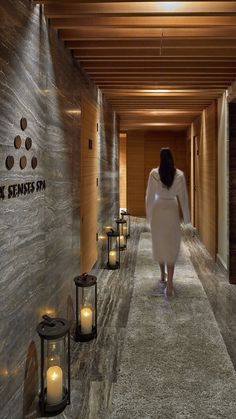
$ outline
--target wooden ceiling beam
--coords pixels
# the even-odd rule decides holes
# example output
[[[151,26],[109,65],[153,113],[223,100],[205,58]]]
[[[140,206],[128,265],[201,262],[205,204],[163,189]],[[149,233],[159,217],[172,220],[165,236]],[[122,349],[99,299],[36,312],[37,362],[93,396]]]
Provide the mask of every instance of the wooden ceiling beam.
[[[184,106],[188,105],[189,106],[196,105],[203,106],[203,107],[208,105],[208,104],[212,102],[208,100],[204,100],[200,101],[180,101],[179,103],[175,101],[163,102],[162,103],[158,102],[140,102],[138,103],[139,107],[146,107],[148,106],[153,107],[162,106],[167,106],[169,107],[170,105],[174,107],[179,106],[183,107]],[[111,102],[113,106],[122,106],[127,108],[128,106],[131,110],[135,103],[129,102],[126,103],[122,102],[117,103]]]
[[[220,37],[225,39],[230,38],[236,38],[236,26],[228,27],[227,26],[221,27],[204,27],[191,28],[190,26],[182,28],[158,28],[154,27],[144,28],[122,28],[98,27],[93,25],[93,26],[82,27],[74,29],[60,29],[60,35],[63,40],[75,40],[88,39],[105,40],[109,38],[118,39],[118,38],[127,39],[153,38],[160,37],[166,38],[167,37],[192,37],[205,38],[214,37],[218,38]],[[186,23],[187,19],[185,19]]]
[[[173,84],[166,84],[158,83],[158,85],[156,84],[141,85],[141,84],[134,85],[133,84],[132,89],[138,89],[140,88],[147,89],[147,87],[151,89],[155,89],[159,88],[160,89],[178,89],[176,88],[185,89],[191,89],[195,88],[197,89],[201,88],[205,88],[204,86],[200,85],[192,86],[176,84],[172,83]],[[124,84],[124,83],[120,85],[122,86],[104,86],[103,91],[107,93],[108,92],[110,93],[111,91],[116,92],[121,90],[122,89],[130,89],[130,84]],[[224,88],[220,87],[217,87],[219,94],[223,94]],[[217,89],[215,88],[210,86],[208,88],[213,90]]]
[[[123,113],[121,111],[121,116],[123,117],[131,115],[131,116],[134,115],[140,116],[140,114],[145,115],[145,114],[150,115],[189,115],[195,115],[196,113],[197,112],[186,109],[181,111],[182,110],[172,109],[164,109],[157,111],[155,109],[149,110],[151,109],[144,109],[141,111],[135,110],[131,110],[127,112]]]
[[[183,108],[182,109],[187,107],[189,103],[189,101],[162,101],[155,101],[157,102],[149,101],[139,101],[137,100],[133,102],[134,109],[131,106],[130,110],[136,110],[141,107],[147,109],[156,109],[156,106],[160,106],[160,109],[168,109],[172,108],[177,109]],[[202,102],[196,100],[196,101],[192,100],[192,104],[198,106],[205,103],[211,103],[213,99],[206,98],[202,98]],[[111,101],[112,105],[114,103],[115,105],[125,107],[123,108],[130,107],[130,103],[128,102],[120,101],[119,103]],[[193,109],[189,108],[187,109],[191,110]]]
[[[156,63],[160,65],[164,65],[167,63],[172,63],[173,66],[177,63],[185,63],[187,60],[189,64],[198,61],[199,65],[206,63],[217,63],[224,62],[227,66],[227,62],[236,64],[236,57],[167,57],[158,56],[154,57],[145,57],[145,60],[139,57],[110,57],[108,61],[107,58],[103,57],[84,57],[84,59],[77,59],[78,62],[89,63],[107,63],[107,66],[113,63],[122,63],[123,65],[127,63],[133,62],[145,65],[151,63]]]
[[[193,58],[204,57],[222,58],[228,57],[232,58],[236,57],[236,48],[226,49],[222,48],[216,49],[193,48],[195,49],[188,48],[182,49],[168,49],[162,48],[148,49],[144,48],[136,49],[95,49],[83,50],[85,49],[78,49],[74,50],[74,55],[75,59],[89,57],[91,58],[96,57],[101,58],[101,57],[109,59],[111,57],[127,57],[131,58],[138,57],[136,58],[155,57],[184,57],[182,58],[189,57]]]
[[[177,122],[153,122],[149,123],[143,122],[144,123],[135,124],[131,124],[127,125],[127,124],[122,125],[121,123],[121,129],[134,129],[132,130],[140,129],[144,129],[152,127],[153,127],[154,130],[154,127],[171,127],[176,126],[184,128],[187,128],[190,124],[191,123]]]
[[[136,75],[142,75],[146,78],[146,75],[154,76],[158,75],[159,76],[181,75],[198,76],[203,76],[207,75],[211,76],[226,76],[224,75],[235,77],[236,75],[236,69],[221,69],[217,68],[215,69],[207,68],[203,69],[185,68],[162,69],[156,68],[158,69],[150,68],[129,68],[131,69],[123,68],[122,69],[108,68],[109,69],[103,68],[94,68],[89,70],[90,76],[110,76],[114,75],[121,76],[127,75],[127,76],[131,75],[135,76]]]
[[[163,109],[163,105],[162,107],[161,104],[155,106],[155,107],[147,105],[142,106],[138,104],[137,106],[133,105],[132,107],[120,105],[116,105],[115,107],[112,105],[116,110],[119,110],[119,112],[127,112],[134,109],[138,111],[142,112],[143,109],[151,109],[155,108],[156,111]],[[170,109],[174,108],[176,110],[182,110],[190,107],[189,105],[181,104],[171,104],[167,107]],[[200,112],[204,107],[206,105],[192,104],[191,106],[191,110],[196,112]]]
[[[215,93],[213,94],[221,94],[223,93],[223,89],[218,87],[216,88],[209,87],[207,91],[203,86],[191,87],[183,86],[172,84],[173,85],[160,84],[159,82],[158,86],[155,84],[148,84],[148,89],[153,89],[174,90],[180,89],[184,90],[188,90],[192,89],[201,90],[201,89],[206,90],[206,93],[209,89],[211,91]],[[130,91],[130,85],[128,84],[123,84],[119,87],[115,86],[110,86],[112,87],[106,86],[104,88],[104,92],[108,93],[114,95],[112,96],[123,94],[125,89],[125,91]],[[139,84],[136,86],[132,86],[132,91],[137,91],[140,89],[146,90],[147,86],[143,86]]]
[[[126,83],[124,82],[113,82],[113,83],[109,81],[107,83],[104,81],[98,83],[98,86],[103,86],[103,88],[111,86],[113,90],[115,86],[116,87],[123,87],[128,88],[132,85],[133,89],[136,86],[140,87],[145,86],[146,88],[154,86],[156,88],[162,88],[163,86],[162,82],[156,82],[156,84],[149,84],[152,82],[150,81],[139,83],[136,81],[130,81]],[[184,87],[190,86],[190,88],[194,88],[194,84],[198,87],[202,87],[207,88],[207,86],[214,88],[219,88],[223,89],[228,87],[227,86],[231,83],[212,82],[213,83],[208,82],[204,83],[204,81],[197,81],[194,83],[189,83],[187,80],[185,84],[184,81],[181,81],[181,86],[186,86]],[[165,81],[164,87],[165,86],[168,88],[172,88],[174,84],[178,87],[180,87],[179,84],[175,83],[175,81],[168,81],[170,82]]]
[[[112,106],[121,116],[121,129],[168,129],[185,130],[195,117],[224,91],[234,79],[236,74],[236,1],[144,1],[140,2],[84,0],[39,0],[44,6],[45,15],[49,18],[51,25],[59,31],[59,35],[73,53],[74,59],[102,91]],[[161,113],[165,109],[167,113]]]
[[[174,28],[211,28],[230,27],[234,28],[236,24],[236,16],[192,16],[188,18],[181,16],[170,17],[162,16],[155,17],[151,16],[122,16],[116,17],[104,16],[86,15],[73,18],[54,18],[50,19],[53,26],[58,29],[76,29],[80,27],[94,27],[96,28],[101,27],[114,28],[112,27],[121,28]]]
[[[178,109],[180,104],[183,108],[190,104],[201,105],[201,104],[210,103],[212,102],[212,99],[206,98],[203,97],[201,100],[194,100],[190,101],[186,100],[186,101],[182,100],[176,101],[177,100],[171,101],[162,101],[164,102],[158,101],[143,101],[139,100],[133,101],[127,101],[127,102],[120,100],[122,101],[112,101],[111,99],[110,103],[114,105],[119,106],[129,107],[133,105],[135,110],[136,109],[136,105],[138,106],[142,106],[142,108],[154,108],[157,106],[162,105],[162,109],[165,108],[169,108],[170,104],[174,107],[178,107]],[[190,107],[189,110],[191,110]]]
[[[125,109],[121,107],[118,107],[114,108],[113,106],[113,108],[116,112],[120,114],[120,112],[128,112],[129,110],[130,109]],[[191,106],[192,109],[199,114],[204,108],[200,106]],[[140,109],[137,108],[141,113],[143,108],[138,108]],[[181,107],[178,109],[182,109],[185,107]],[[158,107],[155,109],[158,110]],[[171,107],[170,108],[171,110]]]
[[[186,116],[188,115],[182,116],[184,115],[179,116],[173,115],[163,115],[153,116],[149,116],[141,115],[143,116],[138,115],[138,116],[131,118],[129,115],[129,118],[123,118],[120,114],[120,119],[121,123],[131,124],[139,122],[180,122],[191,123],[193,116],[191,115]]]
[[[188,80],[188,79],[193,80],[191,79],[198,80],[207,80],[211,81],[220,80],[218,81],[226,80],[230,80],[230,78],[235,79],[235,72],[231,76],[229,75],[225,76],[225,74],[214,74],[214,72],[208,74],[204,73],[197,73],[193,74],[185,73],[181,73],[179,74],[175,72],[170,73],[162,72],[164,73],[154,72],[156,73],[138,74],[121,74],[123,73],[115,74],[110,73],[106,74],[89,74],[93,79],[100,80],[123,80],[128,79],[126,80],[134,79],[132,80],[141,79],[148,80],[146,79],[155,80],[179,80],[183,79]]]
[[[118,71],[121,69],[166,69],[170,70],[181,69],[197,69],[195,70],[207,69],[211,70],[215,69],[219,69],[223,70],[225,69],[229,69],[233,71],[236,69],[236,61],[214,61],[209,61],[205,59],[200,61],[198,60],[185,60],[173,61],[167,60],[163,61],[159,60],[149,61],[151,60],[146,61],[146,60],[134,62],[129,60],[116,62],[104,61],[89,62],[82,60],[80,62],[82,66],[86,69],[114,69]]]
[[[172,80],[172,84],[176,83],[180,84],[181,80],[185,80],[184,75],[180,73],[176,73],[176,78],[173,73],[172,78],[166,78],[165,75],[159,75],[159,80],[154,74],[152,78],[148,73],[145,79],[145,73],[143,76],[143,73],[139,75],[139,79],[136,72],[133,76],[135,81],[139,80],[143,80],[143,81],[147,80],[151,83],[163,83],[168,82],[169,84]],[[189,83],[196,81],[198,82],[201,81],[205,83],[208,81],[212,81],[210,72],[205,76],[209,79],[204,78],[204,73],[195,74],[191,75],[190,73],[185,73],[188,78],[186,81]],[[122,77],[118,79],[118,74],[116,80],[108,77],[110,75],[104,75],[103,78],[98,78],[102,75],[92,74],[88,73],[89,77],[94,81],[96,80],[99,81],[106,80],[106,76],[111,83],[118,80],[122,82],[127,81],[126,84],[132,79],[132,74],[128,74],[129,79]],[[227,78],[222,73],[221,78],[214,78],[213,81],[228,83],[230,80],[235,81],[235,75],[226,74]],[[223,80],[223,76],[225,77]]]
[[[81,3],[83,2],[72,3],[70,1],[63,3],[45,3],[45,15],[51,18],[55,18],[62,17],[67,18],[87,14],[117,16],[115,15],[148,16],[176,16],[180,15],[189,16],[204,16],[208,15],[213,16],[222,15],[224,16],[236,14],[236,6],[235,2],[229,1],[215,1],[210,3],[205,1],[193,1],[195,2],[178,1],[173,3],[164,1],[152,2],[148,1],[144,2],[113,2]]]
[[[125,108],[125,109],[122,107],[118,107],[114,108],[113,106],[113,108],[117,113],[124,112],[125,112],[129,111],[129,109]],[[205,108],[201,106],[191,106],[191,109],[195,110],[196,112],[201,113],[201,111]],[[143,108],[141,107],[136,109],[138,109],[138,110],[142,111]],[[180,105],[179,110],[184,109],[183,105],[182,108]],[[159,109],[161,109],[161,106],[159,106]],[[156,110],[158,110],[158,107],[156,107]],[[170,108],[171,110],[171,105]]]
[[[176,38],[155,38],[157,39],[135,40],[137,39],[120,40],[118,44],[116,39],[100,40],[91,40],[69,41],[65,42],[66,47],[73,50],[80,49],[88,49],[88,50],[96,48],[97,49],[137,49],[144,48],[148,49],[157,48],[183,48],[181,49],[190,48],[202,48],[206,49],[211,48],[211,49],[228,48],[236,48],[236,38],[229,39],[213,38],[205,39],[199,38],[195,39],[189,38],[190,39]]]
[[[70,4],[76,4],[81,3],[79,4],[88,3],[115,3],[127,3],[127,0],[31,0],[36,4],[65,4],[63,5]],[[221,0],[215,1],[217,0],[210,0],[206,3],[223,3],[227,3],[227,1]],[[180,0],[180,2],[190,3],[200,1],[198,0]],[[157,1],[155,0],[142,0],[141,3],[155,2]],[[232,3],[233,0],[228,1]],[[136,2],[140,4],[140,1]],[[163,0],[166,1],[168,0]]]

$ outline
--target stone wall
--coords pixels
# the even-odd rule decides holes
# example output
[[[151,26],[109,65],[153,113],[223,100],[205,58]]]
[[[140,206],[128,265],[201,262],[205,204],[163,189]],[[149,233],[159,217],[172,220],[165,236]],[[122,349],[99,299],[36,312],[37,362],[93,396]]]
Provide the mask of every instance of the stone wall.
[[[35,329],[41,315],[46,313],[73,318],[74,300],[73,277],[79,273],[80,229],[79,215],[80,209],[79,173],[80,143],[80,114],[73,111],[80,110],[81,94],[86,95],[100,104],[101,124],[100,128],[99,159],[100,196],[99,203],[99,231],[118,213],[118,157],[117,122],[115,114],[83,72],[76,65],[55,32],[45,22],[41,6],[31,4],[28,0],[2,0],[0,6],[0,110],[0,191],[0,264],[1,268],[0,289],[0,416],[4,418],[18,419],[26,416],[27,408],[37,393],[37,365],[39,361],[39,344]],[[6,169],[6,159],[9,155],[15,159],[12,169]],[[21,148],[14,147],[14,139],[18,135],[22,138]],[[27,118],[27,128],[23,131],[20,125],[21,117]],[[32,138],[32,147],[27,151],[25,144],[26,137]],[[37,157],[37,167],[33,170],[31,163],[33,157]],[[28,376],[29,365],[36,371]],[[8,195],[8,185],[23,185],[27,186],[12,186]],[[26,167],[22,169],[24,162],[23,156],[26,156]],[[100,250],[100,259],[104,261],[104,256]],[[46,187],[42,184],[37,181],[45,181]]]

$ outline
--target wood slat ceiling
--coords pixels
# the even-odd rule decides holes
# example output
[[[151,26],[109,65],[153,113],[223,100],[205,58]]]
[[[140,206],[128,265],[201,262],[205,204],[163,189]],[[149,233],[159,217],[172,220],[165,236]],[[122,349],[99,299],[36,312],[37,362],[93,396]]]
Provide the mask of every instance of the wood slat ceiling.
[[[121,130],[140,128],[167,128],[185,129],[199,113],[223,92],[236,79],[236,1],[142,1],[80,0],[39,0],[34,2],[44,4],[44,14],[58,31],[67,48],[71,50],[75,60],[81,65],[94,82],[103,92],[121,118]]]

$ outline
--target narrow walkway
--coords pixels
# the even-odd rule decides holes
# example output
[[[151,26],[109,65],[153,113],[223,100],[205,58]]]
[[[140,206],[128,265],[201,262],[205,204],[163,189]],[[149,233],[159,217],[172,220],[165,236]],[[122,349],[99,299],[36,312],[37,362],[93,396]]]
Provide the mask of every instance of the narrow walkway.
[[[166,302],[163,297],[151,297],[149,295],[158,280],[158,268],[152,261],[150,234],[144,219],[132,218],[132,234],[127,251],[121,252],[122,265],[120,271],[100,270],[98,276],[98,336],[96,340],[86,343],[77,343],[71,340],[72,360],[71,370],[72,380],[71,404],[56,419],[228,419],[236,419],[236,375],[205,292],[195,270],[203,258],[198,256],[201,251],[201,245],[196,238],[190,240],[186,237],[178,262],[175,274],[177,296],[172,302]],[[38,411],[38,400],[37,399],[27,417],[34,418],[42,417]],[[204,266],[204,278],[209,271],[209,261]],[[194,268],[191,261],[188,247],[194,255]],[[69,318],[74,319],[72,308]],[[231,308],[235,296],[231,297]],[[212,281],[208,288],[212,289]],[[222,304],[227,302],[224,297]],[[218,304],[220,299],[217,293]]]
[[[150,297],[149,294],[156,283],[157,275],[157,268],[152,260],[150,233],[141,233],[138,251],[133,292],[121,361],[117,382],[113,386],[112,409],[113,413],[109,416],[114,419],[134,418],[145,419],[180,419],[187,418],[191,419],[222,418],[232,419],[236,417],[236,374],[221,335],[206,294],[190,260],[190,256],[187,248],[183,243],[175,274],[175,282],[176,296],[172,301],[167,301],[162,297]]]

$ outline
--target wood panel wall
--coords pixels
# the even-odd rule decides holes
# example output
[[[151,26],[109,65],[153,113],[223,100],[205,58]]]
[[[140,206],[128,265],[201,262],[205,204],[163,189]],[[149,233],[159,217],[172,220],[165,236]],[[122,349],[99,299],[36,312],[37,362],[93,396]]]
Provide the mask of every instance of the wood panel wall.
[[[229,279],[231,283],[236,284],[236,103],[229,103]]]
[[[190,200],[191,194],[191,136],[188,135],[188,132],[186,135],[186,167],[185,171],[187,187],[188,191],[189,201],[189,205],[191,209],[191,198]]]
[[[119,182],[120,202],[120,208],[127,208],[127,197],[126,199],[127,191],[127,180],[126,153],[126,143],[127,137],[125,133],[121,133],[119,137]]]
[[[162,131],[128,131],[127,138],[127,205],[128,209],[133,215],[140,216],[145,216],[145,196],[148,177],[151,169],[159,165],[159,159],[160,149],[163,147],[170,147],[174,156],[176,167],[184,171],[187,176],[186,169],[187,171],[188,166],[186,162],[186,132]]]
[[[81,272],[89,272],[97,260],[98,253],[96,236],[98,227],[98,213],[97,202],[98,194],[97,190],[98,162],[98,135],[97,131],[98,117],[98,107],[91,101],[84,97],[82,98],[81,117],[81,180],[80,184],[81,204],[81,223],[80,240],[81,244],[80,259]]]
[[[145,212],[144,206],[145,192],[145,180],[144,157],[144,134],[142,131],[138,132],[133,132],[129,131],[127,135],[127,208],[129,212],[133,215],[140,216],[144,216]]]
[[[217,216],[218,211],[217,184],[217,104],[215,100],[210,106],[203,111],[202,116],[195,121],[193,130],[195,161],[195,180],[194,178],[196,192],[195,195],[195,225],[199,232],[200,237],[202,241],[214,259],[217,251],[217,225],[218,221]]]

